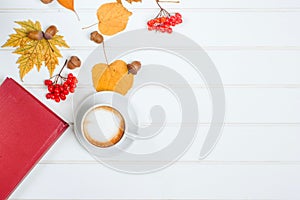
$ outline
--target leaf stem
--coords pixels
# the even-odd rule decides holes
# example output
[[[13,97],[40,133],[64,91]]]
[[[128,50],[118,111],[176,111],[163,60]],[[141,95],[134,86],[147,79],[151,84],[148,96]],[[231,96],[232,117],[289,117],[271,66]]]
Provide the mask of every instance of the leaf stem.
[[[109,65],[106,53],[104,41],[102,43],[103,51],[106,62],[107,65],[109,66]]]
[[[84,30],[92,27],[98,24],[100,22],[96,22],[98,23],[95,23],[89,26],[81,28],[83,29],[81,30]]]
[[[78,21],[80,21],[80,18],[77,12],[74,10],[74,12],[76,16]]]

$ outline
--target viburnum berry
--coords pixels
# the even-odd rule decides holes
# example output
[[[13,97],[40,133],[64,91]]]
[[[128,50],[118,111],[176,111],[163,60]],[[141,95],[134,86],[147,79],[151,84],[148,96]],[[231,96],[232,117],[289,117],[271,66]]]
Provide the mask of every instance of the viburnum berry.
[[[47,93],[46,96],[47,99],[51,99],[51,93]]]
[[[58,104],[60,102],[60,98],[59,97],[55,97],[55,100]]]
[[[47,87],[48,86],[53,84],[51,80],[45,80],[44,83]]]
[[[49,99],[53,100],[58,103],[61,101],[67,100],[66,99],[67,95],[68,95],[75,92],[75,88],[77,87],[78,79],[71,73],[68,74],[67,77],[62,76],[61,74],[66,65],[67,61],[66,61],[60,72],[56,75],[50,79],[45,80],[44,83],[46,85],[49,92],[49,93],[46,94],[46,98]],[[53,81],[51,80],[52,78],[53,80]]]
[[[48,87],[48,91],[51,92],[53,92],[54,88],[54,86],[53,85],[49,85]]]
[[[173,32],[173,29],[171,27],[171,26],[175,26],[182,23],[182,16],[181,14],[177,12],[174,14],[173,15],[168,12],[168,11],[161,7],[158,0],[156,2],[160,9],[160,11],[157,16],[153,19],[151,19],[147,22],[148,30],[151,31],[155,30],[164,33],[164,32],[171,33]]]
[[[71,88],[69,89],[70,93],[74,93],[75,92],[75,88]]]
[[[175,17],[178,18],[182,18],[182,15],[181,14],[177,12],[176,14],[175,12]]]

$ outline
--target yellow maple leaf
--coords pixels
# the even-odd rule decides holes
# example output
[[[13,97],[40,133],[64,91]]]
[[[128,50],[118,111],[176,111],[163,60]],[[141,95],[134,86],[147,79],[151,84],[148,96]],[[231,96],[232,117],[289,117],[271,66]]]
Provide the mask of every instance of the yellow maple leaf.
[[[16,47],[21,46],[27,43],[29,39],[27,36],[27,34],[31,31],[36,31],[34,30],[40,31],[41,29],[41,25],[39,21],[35,22],[35,23],[30,20],[26,21],[20,21],[14,22],[21,26],[21,28],[16,28],[14,29],[16,33],[15,34],[11,34],[10,37],[4,45],[1,46],[4,47]]]
[[[23,80],[24,76],[32,69],[33,69],[34,65],[36,65],[39,71],[40,67],[41,69],[43,59],[41,54],[39,52],[41,49],[41,42],[39,41],[30,41],[23,46],[23,48],[19,48],[13,53],[19,54],[21,55],[17,61],[16,63],[19,64],[19,71],[21,79]]]
[[[24,76],[31,70],[36,66],[39,71],[44,62],[48,69],[51,77],[56,67],[59,63],[58,58],[62,56],[57,46],[62,47],[70,48],[64,40],[62,35],[56,35],[52,39],[46,40],[44,37],[40,40],[34,40],[29,38],[28,35],[31,31],[41,31],[41,26],[40,22],[33,22],[30,20],[26,21],[21,21],[15,22],[21,26],[21,28],[15,28],[15,34],[11,34],[7,42],[1,47],[17,47],[17,49],[13,52],[20,55],[16,63],[19,64],[19,69],[20,77],[23,81]]]
[[[124,30],[126,28],[129,18],[132,14],[131,12],[126,9],[123,5],[117,2],[112,2],[114,3],[106,3],[100,6],[100,7],[97,12],[97,16],[99,21],[98,27],[100,32],[105,35],[113,35],[119,32]]]
[[[98,92],[101,91],[114,91],[119,93],[123,95],[125,95],[132,86],[133,85],[134,77],[133,75],[128,73],[127,65],[124,61],[120,60],[115,61],[109,65],[101,63],[94,66],[92,70],[92,75],[94,87]]]

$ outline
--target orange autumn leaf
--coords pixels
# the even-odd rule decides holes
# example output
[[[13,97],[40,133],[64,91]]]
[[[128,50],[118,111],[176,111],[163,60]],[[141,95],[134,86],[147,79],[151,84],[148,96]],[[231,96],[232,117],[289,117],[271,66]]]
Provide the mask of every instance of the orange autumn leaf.
[[[125,95],[132,86],[133,85],[134,77],[133,75],[128,73],[127,65],[124,61],[120,60],[115,61],[109,65],[101,63],[94,66],[92,70],[92,76],[94,88],[95,88],[97,92],[102,91],[114,91],[119,93],[123,95]]]
[[[57,0],[59,4],[68,9],[72,11],[76,14],[77,18],[79,19],[78,15],[75,10],[74,5],[74,0]]]
[[[129,18],[132,14],[131,12],[126,9],[123,5],[117,2],[113,2],[115,3],[106,3],[100,6],[97,12],[97,16],[99,21],[98,27],[100,32],[105,35],[113,35],[124,30],[126,28]]]
[[[125,0],[128,2],[131,4],[133,3],[131,2],[142,2],[142,0]]]

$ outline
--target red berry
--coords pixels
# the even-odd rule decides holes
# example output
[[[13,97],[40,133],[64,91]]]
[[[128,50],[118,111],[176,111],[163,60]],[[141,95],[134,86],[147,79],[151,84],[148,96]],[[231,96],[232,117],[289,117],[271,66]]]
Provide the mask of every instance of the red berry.
[[[70,87],[69,91],[71,92],[69,93],[74,93],[75,92],[75,88],[71,87]]]
[[[65,94],[61,93],[60,96],[61,101],[62,100],[66,100],[66,98]]]
[[[47,99],[51,99],[51,93],[47,93],[46,96]]]
[[[52,81],[50,80],[45,80],[44,83],[46,86],[51,85],[52,85]]]
[[[52,95],[51,93],[50,98],[54,100],[55,99],[55,95],[53,93]]]
[[[183,23],[182,22],[182,19],[178,19],[177,22],[179,24]]]
[[[53,92],[54,88],[53,85],[49,85],[48,87],[48,91],[51,92]]]
[[[60,102],[60,98],[59,97],[55,97],[54,101],[55,100],[58,104]]]
[[[68,95],[69,93],[69,91],[68,90],[64,90],[63,93],[64,95]]]
[[[170,26],[170,22],[168,21],[167,20],[164,24],[164,26],[169,27]]]
[[[161,27],[160,30],[163,34],[166,30],[164,27]]]
[[[172,28],[168,28],[167,31],[168,33],[172,33],[173,29],[172,31]]]
[[[147,22],[147,25],[151,27],[152,25],[153,27],[154,22],[151,20]]]
[[[72,80],[72,82],[76,84],[77,82],[78,84],[78,79],[75,77],[73,77]]]
[[[60,95],[60,93],[53,93],[55,98],[59,97]]]
[[[68,85],[72,82],[71,81],[70,79],[67,79],[65,83]]]
[[[76,88],[76,84],[72,83],[70,84],[70,88]]]
[[[60,92],[62,92],[64,89],[63,85],[60,85],[59,90],[60,88]]]
[[[170,19],[171,22],[175,22],[176,20],[175,16],[171,16]]]
[[[179,19],[180,18],[182,18],[182,15],[179,13],[175,13],[175,17]]]
[[[60,91],[60,89],[56,87],[54,90],[54,93],[59,93]]]
[[[176,24],[176,23],[172,21],[173,22],[170,22],[171,27],[172,26],[175,26]]]
[[[63,85],[64,88],[69,86],[70,85],[66,82],[64,82]]]
[[[71,73],[68,74],[68,79],[73,77],[73,74]]]

